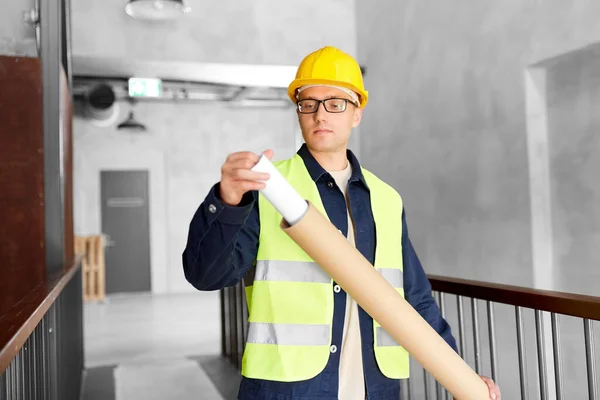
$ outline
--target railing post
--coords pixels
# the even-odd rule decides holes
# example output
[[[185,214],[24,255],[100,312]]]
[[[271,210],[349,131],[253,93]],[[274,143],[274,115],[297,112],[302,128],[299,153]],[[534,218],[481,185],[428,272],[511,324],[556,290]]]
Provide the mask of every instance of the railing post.
[[[459,350],[461,357],[466,360],[466,341],[464,323],[464,314],[463,309],[462,296],[457,295],[457,302],[458,318],[459,322],[458,327],[459,325],[459,341],[460,345]]]
[[[585,342],[586,356],[587,372],[588,384],[589,400],[598,400],[597,385],[597,379],[595,361],[595,354],[593,334],[593,328],[592,321],[588,319],[584,319],[584,332]]]
[[[404,379],[400,381],[401,394],[400,399],[401,400],[411,400],[411,398],[409,388],[409,384],[410,378],[408,379]]]
[[[487,301],[488,330],[489,332],[490,357],[491,367],[491,376],[494,381],[498,383],[498,374],[497,357],[496,342],[494,320],[494,310],[492,301]]]
[[[221,353],[224,358],[227,354],[226,347],[226,331],[225,308],[225,293],[224,289],[221,289],[219,294],[220,296],[220,306],[221,328]]]
[[[445,318],[445,309],[443,299],[443,293],[441,292],[436,292],[438,303],[442,317],[443,318]],[[444,389],[440,383],[436,381],[436,400],[443,400],[443,393]]]
[[[559,324],[557,316],[555,313],[551,313],[552,334],[553,350],[553,354],[555,373],[555,380],[556,396],[557,400],[563,400],[563,390],[562,371],[560,345]]]
[[[542,400],[548,400],[548,386],[546,366],[546,361],[545,339],[543,323],[542,317],[543,319],[542,311],[536,309],[535,314],[536,336],[538,359],[539,380],[540,388],[540,395]]]
[[[440,295],[439,300],[440,308],[442,317],[445,319],[446,317],[446,311],[445,304],[444,293],[440,291],[439,294]],[[444,393],[444,400],[449,400],[449,393],[448,391],[444,389],[443,391]]]
[[[471,298],[472,318],[473,329],[474,349],[475,366],[475,370],[477,374],[481,374],[482,369],[481,365],[480,348],[479,323],[479,319],[477,303],[477,298]]]
[[[430,392],[429,383],[428,374],[426,369],[423,369],[423,373],[424,389],[425,400],[429,400],[430,398]]]
[[[526,363],[524,353],[524,340],[523,325],[522,312],[521,307],[517,306],[515,308],[516,317],[517,339],[518,356],[519,364],[520,379],[521,399],[526,400],[528,399],[527,392],[527,378]]]

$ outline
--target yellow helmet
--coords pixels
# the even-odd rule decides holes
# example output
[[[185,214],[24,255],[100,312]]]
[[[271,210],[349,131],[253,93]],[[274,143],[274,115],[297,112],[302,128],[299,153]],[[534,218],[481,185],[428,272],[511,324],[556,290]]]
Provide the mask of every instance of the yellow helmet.
[[[288,87],[288,95],[293,102],[297,104],[296,92],[298,88],[307,85],[327,85],[340,86],[352,90],[358,94],[360,107],[364,108],[368,100],[368,92],[364,89],[362,73],[359,65],[353,57],[332,46],[326,46],[308,55],[303,59],[298,68],[295,79]]]

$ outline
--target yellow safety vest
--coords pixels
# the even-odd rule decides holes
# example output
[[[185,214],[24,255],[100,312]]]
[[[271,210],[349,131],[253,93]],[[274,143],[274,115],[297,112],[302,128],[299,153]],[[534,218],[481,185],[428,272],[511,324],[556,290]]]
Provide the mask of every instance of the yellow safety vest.
[[[250,378],[290,382],[309,379],[319,374],[325,367],[330,354],[334,300],[333,280],[280,228],[281,214],[260,194],[259,198],[260,238],[255,268],[246,279],[246,292],[249,315],[248,335],[242,365],[242,374]],[[402,227],[402,199],[394,189],[363,168],[363,174],[370,190],[371,203],[376,229],[375,267],[388,282],[403,296]],[[373,320],[375,356],[379,367],[384,376],[395,379],[409,378],[409,357],[407,351],[396,342],[377,322]],[[311,201],[317,209],[327,216],[315,183],[309,174],[301,157],[297,154],[290,159],[274,163],[276,167],[304,199]]]

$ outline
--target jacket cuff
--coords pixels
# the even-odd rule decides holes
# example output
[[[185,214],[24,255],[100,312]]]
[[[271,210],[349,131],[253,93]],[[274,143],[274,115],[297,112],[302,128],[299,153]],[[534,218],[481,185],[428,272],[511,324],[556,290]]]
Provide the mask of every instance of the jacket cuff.
[[[207,215],[213,215],[216,220],[223,223],[231,225],[240,225],[244,224],[254,205],[254,197],[252,192],[247,192],[242,199],[241,203],[237,206],[231,206],[226,204],[220,199],[219,192],[219,183],[216,183],[211,189],[203,206]]]

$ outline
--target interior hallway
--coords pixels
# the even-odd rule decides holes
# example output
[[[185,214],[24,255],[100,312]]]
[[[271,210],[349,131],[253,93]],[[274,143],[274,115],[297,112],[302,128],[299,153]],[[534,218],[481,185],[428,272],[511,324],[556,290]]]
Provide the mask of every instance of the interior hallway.
[[[156,399],[185,400],[191,399],[224,400],[235,399],[239,382],[239,373],[220,356],[221,344],[219,292],[199,292],[190,294],[152,295],[145,293],[108,296],[105,302],[87,302],[84,306],[85,363],[86,369],[83,386],[83,400],[132,400],[137,399],[152,400]]]

